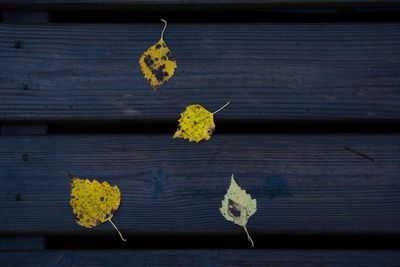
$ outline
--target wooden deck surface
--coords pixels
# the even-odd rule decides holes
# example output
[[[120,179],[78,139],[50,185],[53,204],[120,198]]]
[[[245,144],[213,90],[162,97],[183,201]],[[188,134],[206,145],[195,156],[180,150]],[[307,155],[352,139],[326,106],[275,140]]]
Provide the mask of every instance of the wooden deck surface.
[[[400,235],[400,136],[396,127],[400,121],[400,21],[392,14],[399,14],[400,1],[350,0],[278,0],[230,1],[86,0],[0,0],[0,140],[0,266],[305,266],[400,266],[400,246],[394,242]],[[69,205],[70,189],[68,174],[107,181],[120,187],[123,203],[113,219],[129,242],[121,243],[110,223],[88,230],[77,225]],[[167,28],[165,39],[177,59],[178,68],[173,78],[155,93],[140,72],[138,59],[147,48],[158,40],[162,26],[157,20],[149,22],[145,15],[164,11],[174,18]],[[243,229],[225,220],[218,211],[233,172],[240,184],[257,199],[258,209],[247,225],[257,247],[251,250]],[[215,117],[216,130],[211,140],[197,144],[172,138],[180,114],[188,104],[200,104],[213,112],[228,101],[232,103]],[[138,18],[118,19],[118,12],[147,12]],[[254,12],[258,19],[246,20],[241,12]],[[312,17],[306,21],[291,20],[291,14]],[[213,11],[210,21],[196,19]],[[217,15],[230,13],[228,21]],[[93,17],[84,22],[85,13]],[[282,8],[285,18],[278,19]],[[242,14],[235,21],[234,14]]]

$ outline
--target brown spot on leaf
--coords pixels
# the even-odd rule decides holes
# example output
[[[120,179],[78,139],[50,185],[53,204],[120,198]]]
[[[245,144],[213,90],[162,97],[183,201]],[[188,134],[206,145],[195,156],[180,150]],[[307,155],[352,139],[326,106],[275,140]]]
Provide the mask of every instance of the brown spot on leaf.
[[[172,51],[168,51],[166,55],[168,59],[168,60],[172,61],[176,61],[175,60],[171,52]]]
[[[159,67],[157,70],[153,71],[154,74],[157,80],[160,82],[164,80],[165,74],[164,70],[165,68],[165,64],[164,64],[160,66]]]
[[[235,202],[230,199],[228,201],[228,207],[229,215],[233,217],[237,217],[237,218],[241,216],[240,204],[239,206],[239,204]]]
[[[144,62],[150,69],[154,64],[154,62],[150,55],[148,55],[144,58]]]

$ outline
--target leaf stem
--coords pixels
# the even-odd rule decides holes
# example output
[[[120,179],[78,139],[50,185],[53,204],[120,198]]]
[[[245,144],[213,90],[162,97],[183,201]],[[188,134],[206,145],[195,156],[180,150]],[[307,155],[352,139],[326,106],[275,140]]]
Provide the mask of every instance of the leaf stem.
[[[162,19],[160,21],[164,23],[164,27],[161,34],[161,38],[159,39],[163,39],[165,28],[166,30],[167,24],[166,20]]]
[[[253,247],[254,247],[254,243],[249,234],[246,226],[247,225],[243,226],[244,229],[247,235],[249,241],[251,242],[252,246]]]
[[[219,112],[223,109],[230,104],[229,100],[227,103],[220,108],[214,112],[212,113],[215,114]]]
[[[124,239],[121,233],[114,223],[113,223],[111,219],[107,220],[110,222],[117,231],[118,232],[120,237],[122,241],[126,241],[128,240]]]

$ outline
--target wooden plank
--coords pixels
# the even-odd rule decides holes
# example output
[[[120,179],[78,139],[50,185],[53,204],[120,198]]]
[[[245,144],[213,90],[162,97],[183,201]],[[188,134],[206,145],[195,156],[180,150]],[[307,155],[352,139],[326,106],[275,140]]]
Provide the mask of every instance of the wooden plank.
[[[151,135],[60,135],[38,136],[0,136],[0,234],[84,234],[91,235],[116,233],[110,224],[104,224],[90,230],[82,228],[75,223],[69,204],[70,187],[67,172],[84,177],[92,177],[118,185],[122,193],[122,205],[113,220],[125,234],[199,234],[206,233],[243,235],[243,230],[226,221],[219,212],[219,206],[229,184],[231,173],[235,174],[239,183],[258,200],[258,212],[250,221],[248,227],[256,240],[258,234],[368,233],[373,234],[400,233],[400,135],[364,135],[360,134],[330,135],[225,135],[217,133],[211,140],[198,144],[189,143],[183,140],[172,139],[170,135],[157,134]]]
[[[0,256],[3,251],[22,250],[39,250],[44,249],[45,242],[43,237],[37,237],[15,236],[0,236]],[[2,257],[1,255],[0,258]]]
[[[102,120],[165,119],[175,120],[187,104],[199,103],[211,110],[215,110],[229,100],[233,104],[225,111],[217,115],[222,119],[301,120],[400,120],[400,93],[399,88],[400,66],[400,23],[386,23],[278,24],[188,24],[170,25],[166,33],[166,41],[173,50],[178,63],[176,75],[157,92],[153,92],[139,70],[138,58],[147,48],[158,39],[162,24],[108,25],[0,25],[0,121]]]
[[[2,124],[4,125],[0,125],[0,134],[5,135],[35,135],[39,134],[39,135],[43,134],[47,134],[48,130],[48,129],[47,125],[33,124]]]
[[[227,6],[241,6],[245,8],[251,6],[268,7],[272,7],[276,8],[281,7],[320,7],[324,8],[341,7],[387,7],[398,6],[398,1],[394,0],[217,0],[170,0],[166,1],[160,0],[0,0],[0,7],[19,7],[23,6],[36,7],[49,7],[53,8],[78,7],[82,7],[86,8],[91,7],[126,7],[149,6],[158,5],[176,7],[180,5],[186,5],[186,8],[191,5],[198,7],[204,5],[220,6],[222,8],[226,9]]]
[[[31,12],[11,11],[3,11],[2,14],[2,22],[4,23],[19,24],[37,24],[48,23],[48,13],[46,12]]]
[[[251,266],[318,267],[322,266],[331,267],[362,267],[367,266],[398,267],[400,263],[400,253],[397,251],[367,251],[319,250],[312,250],[308,251],[302,250],[152,250],[148,251],[134,250],[88,250],[80,251],[63,250],[59,251],[12,252],[0,253],[0,258],[4,267],[13,266],[78,266],[173,266]]]

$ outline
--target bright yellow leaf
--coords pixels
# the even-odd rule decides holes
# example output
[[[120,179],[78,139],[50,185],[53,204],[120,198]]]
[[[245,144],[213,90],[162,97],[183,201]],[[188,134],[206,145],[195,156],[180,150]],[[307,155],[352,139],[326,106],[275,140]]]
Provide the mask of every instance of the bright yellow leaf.
[[[77,177],[71,177],[71,196],[70,205],[72,206],[73,212],[76,217],[76,222],[80,225],[87,228],[91,228],[108,221],[115,227],[123,241],[126,241],[117,228],[111,220],[114,214],[118,209],[120,204],[121,196],[119,188],[116,186],[112,186],[107,182],[99,183],[97,180],[81,179]]]
[[[246,226],[249,219],[257,210],[257,204],[256,199],[252,199],[250,194],[249,194],[238,185],[235,180],[232,173],[231,182],[229,188],[222,202],[222,206],[220,208],[220,213],[224,216],[226,220],[233,222],[238,225],[243,227],[247,235],[248,239],[254,247],[254,243],[249,234]]]
[[[209,111],[202,106],[197,104],[187,106],[185,110],[181,115],[179,120],[179,125],[177,130],[173,137],[174,138],[182,138],[187,139],[191,142],[192,141],[199,142],[202,140],[206,140],[210,139],[213,132],[215,128],[214,119],[214,114],[220,111],[227,106],[231,102],[228,102],[222,107],[213,113]]]
[[[165,23],[159,41],[146,50],[141,57],[139,61],[144,77],[148,80],[153,89],[156,89],[169,80],[173,76],[177,66],[175,59],[171,51],[166,44],[163,38],[164,32],[167,26],[167,22],[164,20],[160,20]]]

